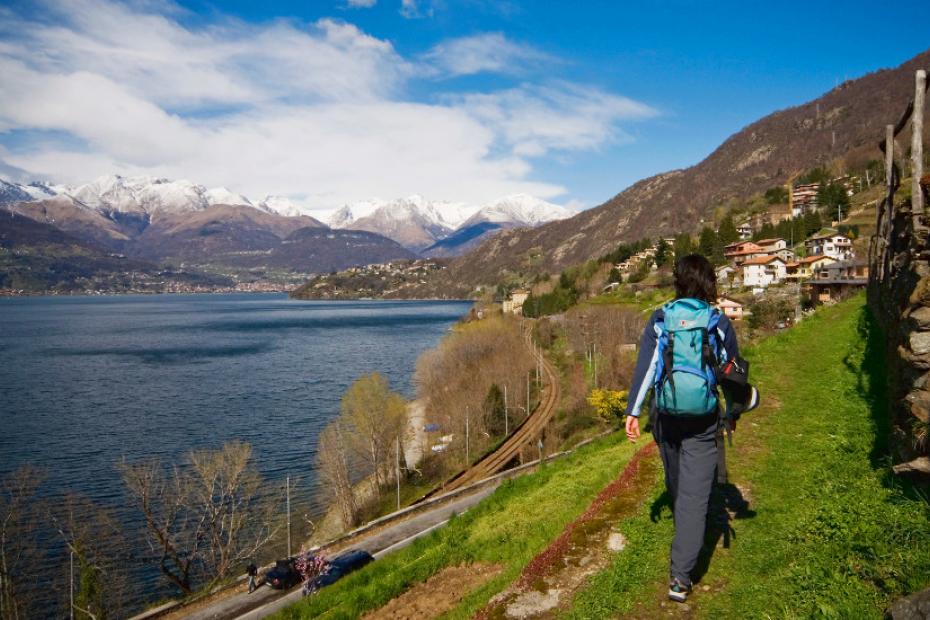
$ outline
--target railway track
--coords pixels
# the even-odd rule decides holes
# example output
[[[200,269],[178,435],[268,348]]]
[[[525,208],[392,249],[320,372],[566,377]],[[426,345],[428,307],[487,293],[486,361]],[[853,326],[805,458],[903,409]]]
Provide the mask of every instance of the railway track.
[[[494,475],[520,454],[525,447],[535,445],[536,441],[542,437],[542,433],[554,414],[560,398],[560,388],[557,371],[541,352],[537,355],[548,383],[543,390],[539,404],[514,432],[494,451],[486,455],[477,462],[444,485],[438,492],[445,493],[468,485]],[[533,350],[529,329],[525,335],[528,349]]]

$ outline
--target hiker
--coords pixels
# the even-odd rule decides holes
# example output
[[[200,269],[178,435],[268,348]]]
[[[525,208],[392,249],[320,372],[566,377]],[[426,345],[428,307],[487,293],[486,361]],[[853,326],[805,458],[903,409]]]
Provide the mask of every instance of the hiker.
[[[639,420],[640,410],[651,389],[650,421],[664,467],[666,487],[672,503],[675,531],[671,548],[669,598],[684,603],[692,587],[691,575],[703,544],[706,518],[718,457],[718,431],[722,422],[717,395],[716,373],[718,365],[738,359],[738,347],[735,333],[728,319],[713,306],[717,298],[715,271],[709,261],[701,255],[692,254],[678,259],[674,267],[675,299],[653,313],[642,335],[626,413],[626,435],[633,442],[640,436]]]
[[[248,576],[248,592],[251,594],[256,588],[256,579],[258,570],[256,565],[255,565],[254,561],[250,561],[249,565],[245,568]]]

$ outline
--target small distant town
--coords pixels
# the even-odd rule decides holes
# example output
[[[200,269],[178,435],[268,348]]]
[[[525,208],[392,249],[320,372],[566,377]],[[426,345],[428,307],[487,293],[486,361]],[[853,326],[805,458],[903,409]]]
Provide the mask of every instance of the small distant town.
[[[292,292],[291,296],[295,298],[332,299],[352,299],[382,297],[405,297],[404,292],[420,285],[427,285],[428,278],[438,272],[446,269],[446,265],[434,259],[417,259],[413,260],[403,260],[353,267],[343,271],[317,277]]]

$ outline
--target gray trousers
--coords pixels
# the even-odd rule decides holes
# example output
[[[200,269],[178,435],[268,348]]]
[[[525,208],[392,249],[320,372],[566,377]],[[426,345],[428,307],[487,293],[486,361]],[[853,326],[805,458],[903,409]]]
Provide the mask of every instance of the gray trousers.
[[[675,525],[675,533],[671,549],[670,575],[687,585],[691,585],[691,572],[695,566],[703,544],[708,506],[718,459],[717,435],[718,415],[714,413],[710,415],[690,418],[658,414],[654,430],[665,472],[666,487],[671,498]]]

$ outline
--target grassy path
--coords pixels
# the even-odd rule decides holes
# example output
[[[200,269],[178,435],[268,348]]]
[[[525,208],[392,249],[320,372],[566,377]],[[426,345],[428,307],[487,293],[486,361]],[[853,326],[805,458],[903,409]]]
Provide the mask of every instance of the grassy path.
[[[670,510],[657,486],[649,509],[619,525],[630,543],[609,567],[591,579],[565,616],[579,618],[683,616],[697,618],[881,618],[883,609],[897,596],[930,586],[930,513],[927,502],[889,476],[884,448],[887,437],[881,336],[873,331],[860,297],[823,311],[793,329],[768,340],[745,353],[753,364],[753,375],[764,397],[764,406],[742,420],[729,455],[731,486],[716,497],[718,517],[729,506],[731,519],[710,536],[700,565],[704,572],[687,607],[665,602],[668,549],[672,533]]]

